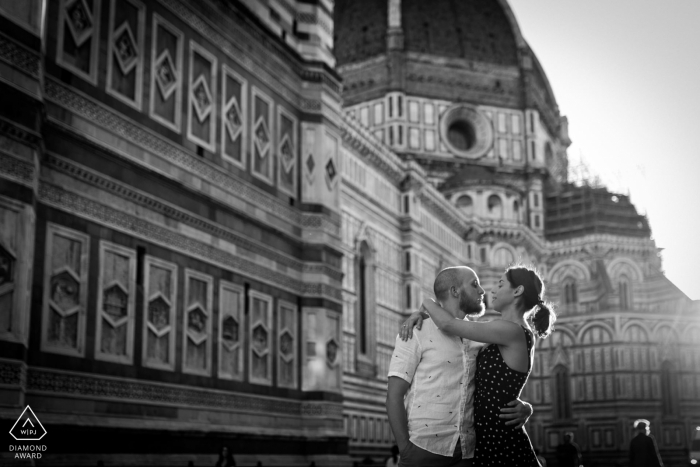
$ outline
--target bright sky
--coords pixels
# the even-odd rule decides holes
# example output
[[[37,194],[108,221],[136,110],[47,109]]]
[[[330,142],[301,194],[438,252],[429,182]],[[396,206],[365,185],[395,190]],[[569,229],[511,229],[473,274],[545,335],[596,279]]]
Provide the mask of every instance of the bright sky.
[[[663,267],[668,278],[692,299],[700,299],[700,178],[700,10],[699,0],[508,0],[518,20],[522,34],[536,54],[548,77],[562,114],[568,117],[572,144],[568,149],[569,161],[575,163],[582,157],[610,189],[629,194],[638,211],[647,214],[657,247],[662,248]]]

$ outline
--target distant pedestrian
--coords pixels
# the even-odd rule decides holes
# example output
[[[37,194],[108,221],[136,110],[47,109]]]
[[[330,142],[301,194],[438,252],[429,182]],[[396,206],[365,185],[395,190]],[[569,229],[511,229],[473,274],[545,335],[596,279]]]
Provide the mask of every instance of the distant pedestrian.
[[[630,441],[629,462],[629,467],[663,467],[663,463],[661,459],[655,439],[650,433],[650,421],[643,419],[639,419],[634,422],[634,428],[638,434]]]
[[[219,455],[219,459],[215,465],[215,467],[235,467],[236,465],[232,452],[227,446],[223,446]]]
[[[564,442],[557,447],[557,456],[559,464],[559,467],[578,467],[582,465],[582,458],[580,448],[574,441],[574,432],[566,432],[564,435]]]
[[[391,455],[387,460],[385,466],[386,467],[397,467],[400,459],[399,454],[399,449],[397,445],[393,445],[391,449]]]

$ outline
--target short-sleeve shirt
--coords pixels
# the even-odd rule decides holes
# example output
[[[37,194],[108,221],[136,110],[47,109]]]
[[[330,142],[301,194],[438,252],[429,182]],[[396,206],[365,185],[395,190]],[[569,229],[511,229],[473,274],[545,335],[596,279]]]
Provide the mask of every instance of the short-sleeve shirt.
[[[474,454],[475,440],[473,405],[475,384],[476,356],[484,344],[446,334],[439,330],[432,320],[425,320],[421,330],[413,329],[413,339],[404,342],[398,336],[390,364],[388,376],[400,377],[411,384],[404,401],[407,413],[409,437],[410,442],[423,449],[438,455],[452,457],[459,439],[462,450],[462,458],[472,458]]]

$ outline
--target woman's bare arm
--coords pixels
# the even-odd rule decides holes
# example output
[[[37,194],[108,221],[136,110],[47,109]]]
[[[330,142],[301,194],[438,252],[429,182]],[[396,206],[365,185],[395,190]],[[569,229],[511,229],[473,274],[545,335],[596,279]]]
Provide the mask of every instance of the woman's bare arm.
[[[447,333],[479,342],[491,344],[509,345],[521,333],[520,326],[509,321],[497,320],[483,323],[461,320],[457,319],[431,299],[425,299],[423,305],[426,309],[438,328]]]

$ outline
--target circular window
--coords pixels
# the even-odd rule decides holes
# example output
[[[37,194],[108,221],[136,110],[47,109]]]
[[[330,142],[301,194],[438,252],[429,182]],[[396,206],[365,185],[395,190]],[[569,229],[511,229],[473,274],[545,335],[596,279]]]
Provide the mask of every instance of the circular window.
[[[451,145],[457,149],[463,151],[467,151],[473,147],[475,140],[474,130],[470,123],[464,120],[456,120],[449,127],[447,137]]]
[[[486,116],[475,107],[464,104],[459,104],[451,107],[442,115],[440,124],[441,138],[450,152],[457,156],[469,158],[478,158],[484,156],[493,143],[493,130],[490,122]]]

